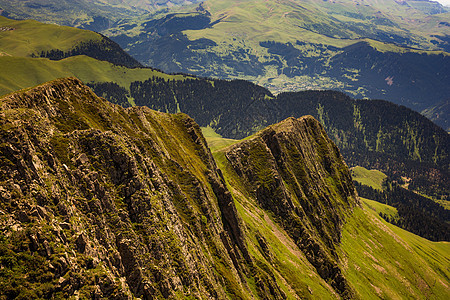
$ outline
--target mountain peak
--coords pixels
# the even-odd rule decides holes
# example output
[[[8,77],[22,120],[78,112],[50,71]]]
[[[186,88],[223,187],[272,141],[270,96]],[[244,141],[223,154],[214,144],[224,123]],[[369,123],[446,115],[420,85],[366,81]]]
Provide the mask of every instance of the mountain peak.
[[[338,266],[336,252],[336,247],[339,243],[341,235],[341,228],[349,212],[359,204],[349,171],[335,145],[327,136],[321,124],[310,115],[297,119],[291,117],[259,132],[250,138],[225,149],[226,158],[247,189],[244,193],[249,194],[260,207],[271,212],[276,220],[291,236],[323,279],[331,281],[334,289],[344,297],[349,297],[353,292]]]
[[[310,115],[306,115],[299,118],[289,117],[282,121],[273,125],[272,125],[268,127],[278,132],[284,131],[286,132],[302,130],[297,126],[315,128],[323,130],[323,126],[314,117]]]
[[[85,86],[78,78],[73,77],[56,79],[38,86],[7,95],[1,99],[0,105],[4,109],[11,109],[20,107],[41,110],[54,105],[61,100],[67,101],[68,103],[74,100],[73,96],[78,96],[83,95],[83,97],[77,97],[77,101],[88,101],[88,99],[97,101],[101,100],[91,91],[90,87]]]

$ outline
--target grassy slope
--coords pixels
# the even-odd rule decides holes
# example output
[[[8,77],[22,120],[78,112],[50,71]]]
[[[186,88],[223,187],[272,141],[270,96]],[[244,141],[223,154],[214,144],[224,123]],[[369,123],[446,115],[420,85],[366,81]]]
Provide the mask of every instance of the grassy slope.
[[[437,200],[436,202],[438,203],[445,208],[445,209],[450,210],[450,201],[446,200]]]
[[[208,145],[212,152],[223,148],[237,142],[237,140],[224,138],[219,134],[216,133],[213,128],[209,127],[202,127],[202,133],[207,141]]]
[[[221,20],[212,27],[201,30],[189,30],[183,31],[190,40],[206,38],[214,41],[218,45],[197,52],[202,53],[211,52],[226,60],[231,59],[246,62],[250,65],[264,64],[264,70],[258,70],[259,75],[255,76],[234,70],[228,72],[227,78],[239,78],[249,80],[270,89],[274,93],[285,91],[312,89],[343,89],[359,97],[367,97],[364,89],[357,90],[347,86],[352,83],[323,73],[311,73],[305,72],[300,76],[291,77],[280,73],[289,63],[282,60],[282,67],[276,67],[274,55],[269,53],[268,49],[260,46],[259,42],[273,41],[285,44],[290,43],[298,50],[302,51],[304,57],[314,57],[326,65],[329,59],[340,52],[335,49],[319,50],[316,44],[321,44],[341,48],[362,41],[367,42],[381,52],[391,51],[398,53],[413,52],[449,55],[441,51],[429,51],[435,48],[432,35],[450,35],[450,28],[440,26],[439,23],[448,20],[448,13],[429,16],[416,9],[403,7],[391,0],[371,1],[372,8],[366,2],[356,5],[356,1],[343,0],[330,2],[319,0],[296,1],[284,0],[275,2],[262,0],[244,0],[231,2],[226,0],[208,0],[203,5],[211,14],[211,22]],[[217,65],[203,66],[205,74],[216,74]],[[400,38],[389,43],[385,36],[395,36]],[[374,23],[374,19],[385,20],[389,25]],[[347,76],[358,78],[358,71],[354,74],[349,70]],[[384,36],[385,42],[376,41],[378,36]],[[196,72],[198,68],[190,68],[184,72]],[[305,42],[307,45],[296,45],[297,41]],[[221,68],[230,67],[225,63]],[[398,47],[396,43],[406,47]],[[412,48],[418,48],[427,50],[417,50]]]
[[[376,170],[368,170],[363,167],[358,166],[351,168],[351,171],[353,180],[358,182],[361,184],[366,185],[378,190],[382,191],[382,182],[387,176],[380,171]],[[397,217],[397,209],[380,203],[372,200],[367,200],[375,211],[380,212],[393,217]],[[446,200],[438,200],[432,197],[425,195],[421,195],[429,198],[438,203],[446,209],[450,209],[450,201]]]
[[[206,2],[205,7],[212,13],[211,21],[221,19],[222,21],[210,28],[202,30],[192,31],[184,31],[190,39],[197,39],[203,37],[214,40],[224,52],[229,45],[238,48],[244,48],[252,49],[251,54],[263,57],[266,54],[265,49],[259,46],[259,41],[264,41],[271,40],[284,43],[289,42],[295,43],[297,40],[306,41],[317,41],[321,40],[321,43],[328,44],[339,47],[345,47],[353,42],[345,40],[330,38],[301,28],[302,20],[289,17],[289,13],[293,10],[292,4],[285,1],[275,4],[269,1],[239,1],[234,5],[229,5],[227,1],[215,0]],[[311,7],[307,8],[312,11],[323,21],[326,22],[326,16],[319,11]]]
[[[78,27],[89,26],[94,22],[94,18],[102,18],[101,22],[108,22],[113,23],[119,20],[133,17],[137,15],[163,8],[168,6],[173,7],[174,5],[182,5],[193,2],[199,2],[199,0],[191,1],[177,0],[173,1],[165,0],[122,0],[118,1],[104,0],[58,0],[30,1],[4,0],[0,0],[0,7],[7,11],[13,18],[20,19],[33,19],[45,22],[54,23]],[[38,4],[31,9],[28,4]],[[105,27],[102,23],[101,28]]]
[[[377,213],[382,212],[395,216],[395,208],[370,200],[362,199],[362,207],[358,207],[347,221],[343,231],[340,255],[345,274],[361,299],[377,299],[381,298],[396,299],[412,298],[417,299],[446,299],[450,294],[450,271],[447,267],[450,263],[450,242],[431,242],[399,228],[384,221]],[[295,298],[297,294],[304,298],[319,299],[331,299],[336,297],[330,287],[315,273],[313,268],[286,233],[272,220],[270,215],[262,209],[246,195],[240,192],[244,190],[239,178],[228,164],[223,150],[212,152],[225,177],[228,187],[232,193],[240,216],[245,224],[248,245],[252,256],[276,274],[276,279],[289,298]],[[269,258],[263,254],[257,240],[258,235],[263,237],[269,246],[271,257]],[[204,131],[208,143],[218,144],[220,137],[209,130]],[[223,141],[222,147],[229,142]]]
[[[0,16],[0,27],[11,27],[15,30],[0,31],[0,51],[3,55],[18,56],[26,57],[32,54],[38,54],[42,51],[53,49],[59,49],[65,51],[70,49],[79,42],[92,40],[96,41],[101,39],[100,35],[94,32],[63,26],[46,24],[31,20],[17,21],[5,18]]]
[[[377,170],[367,170],[367,169],[363,167],[358,166],[351,169],[352,173],[352,179],[362,184],[367,185],[375,189],[382,190],[382,183],[383,181],[387,176],[383,173]]]
[[[398,212],[396,208],[376,201],[363,198],[361,198],[364,202],[367,207],[373,211],[378,214],[382,213],[394,219],[398,218]]]
[[[256,260],[258,265],[270,270],[275,274],[277,283],[286,295],[288,299],[297,299],[300,297],[307,299],[337,299],[339,298],[332,289],[317,273],[315,269],[308,261],[305,256],[298,248],[286,232],[277,224],[276,224],[268,213],[262,209],[249,197],[241,193],[245,190],[237,175],[227,163],[224,152],[219,150],[213,153],[215,159],[223,173],[228,187],[232,194],[239,214],[245,224],[247,241],[246,240],[250,255]],[[268,245],[270,256],[264,254],[258,241],[257,236],[262,236]],[[255,283],[249,282],[251,288]],[[209,145],[210,138],[206,138]]]
[[[280,0],[275,4],[270,1],[260,0],[244,1],[237,1],[231,6],[227,0],[207,0],[204,6],[212,15],[212,20],[223,19],[212,28],[199,31],[187,31],[188,37],[193,38],[205,37],[219,42],[225,39],[230,40],[234,38],[244,39],[249,43],[271,40],[285,43],[299,41],[316,42],[341,47],[351,44],[365,36],[354,32],[350,29],[343,26],[341,22],[347,22],[362,25],[378,26],[381,30],[407,36],[413,34],[418,35],[413,38],[425,48],[433,48],[429,42],[431,34],[450,34],[450,29],[439,26],[439,22],[445,21],[449,13],[428,16],[416,9],[403,7],[390,0],[369,1],[363,5],[355,5],[355,1],[339,1],[339,3],[319,0],[297,1]],[[340,29],[333,34],[325,35],[319,34],[317,30],[307,30],[305,26],[312,23],[321,24]],[[375,16],[392,20],[402,28],[401,30],[396,26],[375,25],[364,19]]]
[[[114,82],[128,90],[132,81],[143,81],[153,76],[166,79],[179,80],[187,77],[180,75],[170,75],[151,69],[132,69],[116,66],[108,62],[98,60],[85,56],[77,56],[57,61],[41,58],[31,58],[32,53],[37,55],[41,52],[53,49],[68,50],[82,41],[98,40],[102,37],[95,32],[64,26],[46,24],[31,20],[17,21],[5,18],[0,16],[0,28],[5,27],[11,28],[15,30],[0,31],[0,95],[2,95],[22,89],[41,84],[45,82],[59,78],[74,76],[86,83],[97,82]]]
[[[374,202],[363,200],[363,207],[355,210],[353,217],[349,219],[344,228],[341,251],[341,257],[346,269],[346,274],[362,299],[377,299],[381,298],[398,299],[403,298],[426,299],[448,299],[450,293],[449,284],[450,272],[448,268],[450,264],[450,242],[431,242],[399,228],[386,222],[370,207]]]
[[[47,59],[35,58],[26,58],[4,56],[0,58],[0,95],[37,85],[57,78],[74,76],[86,83],[95,82],[107,82],[112,81],[129,90],[130,83],[134,81],[143,81],[153,76],[160,77],[167,79],[182,79],[186,76],[180,75],[170,75],[150,69],[130,69],[123,67],[116,66],[108,62],[98,60],[85,56],[78,56],[72,57],[59,61],[52,61]]]

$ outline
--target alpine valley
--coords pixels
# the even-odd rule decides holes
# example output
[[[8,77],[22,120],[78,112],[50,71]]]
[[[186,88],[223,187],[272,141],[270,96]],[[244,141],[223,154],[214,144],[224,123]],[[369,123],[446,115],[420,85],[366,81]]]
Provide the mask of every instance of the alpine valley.
[[[448,131],[450,127],[448,118],[450,87],[450,56],[450,9],[436,2],[427,0],[262,0],[209,0],[199,3],[195,1],[103,1],[78,1],[73,5],[70,1],[10,0],[0,0],[0,9],[3,15],[18,18],[31,18],[41,21],[73,26],[95,30],[111,38],[142,64],[168,72],[179,72],[225,79],[245,79],[266,87],[274,93],[311,89],[330,89],[342,91],[351,96],[359,98],[382,99],[406,106],[422,113]]]
[[[446,125],[449,89],[449,10],[434,1],[315,1],[242,1],[103,1],[12,1],[0,0],[0,97],[0,299],[449,299],[450,291],[449,133],[413,108]],[[351,97],[374,97],[386,100],[356,100]],[[314,88],[334,90],[304,90]]]

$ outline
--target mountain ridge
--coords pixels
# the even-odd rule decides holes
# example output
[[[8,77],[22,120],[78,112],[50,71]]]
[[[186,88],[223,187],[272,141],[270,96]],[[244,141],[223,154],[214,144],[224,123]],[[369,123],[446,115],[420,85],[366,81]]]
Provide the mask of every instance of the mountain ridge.
[[[88,36],[88,40],[94,37],[101,40],[100,35],[72,28],[41,24],[35,28],[30,25],[39,23],[29,21],[19,22],[2,18],[3,24],[17,29],[12,32],[2,32],[3,41],[1,51],[16,55],[0,57],[2,67],[0,90],[4,92],[31,86],[59,77],[75,76],[87,83],[101,96],[114,103],[125,106],[144,105],[157,110],[173,113],[184,112],[190,115],[202,126],[209,126],[225,137],[232,138],[242,138],[290,116],[299,117],[305,114],[313,115],[324,124],[331,137],[343,151],[348,163],[372,168],[376,167],[393,175],[399,171],[419,183],[410,186],[423,193],[439,197],[445,194],[448,175],[448,171],[441,171],[449,165],[445,158],[445,146],[449,138],[418,116],[398,106],[388,104],[382,101],[354,102],[340,94],[335,92],[314,92],[282,93],[276,96],[262,87],[243,81],[236,80],[230,82],[205,78],[198,78],[181,74],[175,75],[166,74],[153,69],[134,68],[130,69],[81,55],[76,55],[71,51],[77,44],[69,42],[74,38],[69,32]],[[16,57],[42,53],[42,49],[61,58],[67,53],[75,56],[56,61],[42,58]],[[46,45],[52,35],[69,36],[66,42]],[[281,45],[268,43],[266,47],[278,49]],[[390,121],[384,124],[380,121],[391,115]],[[33,42],[25,47],[23,42],[27,39]],[[359,47],[370,47],[358,45],[351,51],[358,52]],[[340,112],[345,118],[333,114],[335,110]],[[10,40],[12,36],[19,37],[17,41]],[[109,56],[100,49],[101,56]],[[50,50],[53,46],[63,50]],[[390,78],[394,83],[401,79]],[[373,117],[369,115],[374,111],[378,112]],[[402,117],[391,119],[392,115]],[[331,99],[341,99],[340,103]],[[395,134],[400,131],[404,134]],[[365,111],[361,116],[361,110]]]
[[[118,1],[98,0],[90,1],[82,0],[74,2],[65,0],[61,1],[50,0],[42,1],[38,0],[19,2],[8,0],[0,0],[0,15],[16,19],[34,19],[40,21],[81,28],[99,32],[117,24],[122,19],[126,19],[134,16],[159,10],[172,6],[191,4],[199,1],[197,0],[188,1],[184,0],[132,0]]]
[[[404,242],[397,234],[385,232],[384,224],[358,204],[350,174],[336,146],[331,143],[319,122],[312,118],[288,119],[226,149],[212,155],[198,125],[185,114],[170,115],[141,107],[123,108],[99,98],[76,78],[56,80],[0,99],[0,195],[0,259],[0,293],[8,297],[42,298],[78,296],[82,297],[153,298],[265,298],[278,299],[307,297],[318,298],[359,298],[363,295],[377,296],[377,288],[362,289],[354,276],[354,266],[344,262],[361,256],[362,250],[342,247],[357,228],[368,228],[390,252],[404,268],[391,270],[393,261],[383,259],[387,280],[371,281],[394,295],[404,292],[424,299],[429,292],[439,295],[448,294],[448,270],[442,268],[448,260],[444,254],[449,244],[420,241],[420,246],[428,248],[443,265],[432,263],[411,241],[411,234]],[[377,266],[362,265],[361,281],[370,278]],[[428,283],[431,278],[440,279],[435,285],[424,288],[411,285],[418,278]],[[248,158],[261,164],[244,163],[246,155],[233,155],[248,149]],[[365,233],[361,241],[372,243],[372,238]],[[231,172],[246,174],[243,178],[234,176]],[[398,271],[405,277],[399,282]],[[394,238],[402,242],[391,244]],[[403,255],[412,263],[407,265]]]
[[[335,244],[340,242],[340,231],[347,211],[350,215],[354,206],[360,205],[356,197],[356,193],[352,186],[347,167],[339,165],[338,161],[343,159],[338,150],[327,138],[323,128],[312,116],[306,116],[299,119],[289,118],[275,125],[270,126],[246,140],[228,147],[225,153],[227,160],[248,189],[248,193],[265,209],[273,213],[276,219],[294,240],[300,249],[306,253],[307,258],[316,269],[322,278],[326,279],[343,298],[351,298],[354,293],[343,275],[336,262]],[[318,165],[311,165],[312,161],[319,161]],[[324,173],[330,174],[325,182]],[[319,242],[312,237],[320,236]],[[345,169],[338,171],[339,166]],[[337,187],[333,191],[334,183]],[[323,218],[321,222],[319,215]]]
[[[267,90],[243,81],[225,81],[215,80],[213,85],[208,79],[163,82],[157,79],[150,79],[144,82],[134,82],[130,94],[138,105],[145,105],[154,109],[173,113],[181,111],[191,115],[203,127],[209,126],[225,138],[243,138],[263,128],[292,116],[312,115],[324,125],[330,136],[342,151],[348,163],[354,166],[359,165],[370,168],[376,168],[389,173],[389,176],[406,176],[418,182],[426,180],[414,187],[426,194],[445,198],[449,166],[447,149],[450,142],[448,134],[442,129],[418,113],[405,107],[381,100],[355,100],[342,93],[333,91],[310,91],[282,93],[275,97]],[[229,108],[224,109],[222,103],[229,103]]]
[[[194,217],[192,226],[205,226],[197,212],[201,207],[209,220],[220,219],[218,228],[213,221],[209,225],[210,237],[201,236],[201,240],[209,239],[210,247],[217,247],[215,255],[223,259],[232,274],[237,272],[227,250],[236,260],[241,257],[235,241],[239,238],[239,227],[226,227],[236,221],[232,205],[197,125],[185,115],[170,116],[144,108],[128,109],[129,117],[123,109],[98,98],[75,78],[54,81],[21,94],[12,94],[1,101],[2,113],[9,121],[16,113],[21,116],[20,122],[28,128],[23,130],[8,122],[2,124],[2,173],[2,194],[6,202],[2,201],[2,212],[9,211],[6,222],[25,222],[15,230],[9,230],[9,237],[20,234],[25,226],[32,232],[30,251],[41,255],[58,267],[42,266],[55,275],[34,281],[36,289],[28,292],[30,296],[46,287],[39,284],[39,280],[50,283],[49,292],[71,295],[85,285],[84,295],[108,295],[114,297],[134,297],[168,296],[185,284],[190,286],[190,276],[197,277],[191,267],[212,276],[210,283],[191,288],[193,293],[210,294],[214,289],[213,295],[223,295],[224,290],[217,286],[217,276],[200,266],[200,262],[213,259],[210,253],[199,248],[193,253],[192,246],[203,244],[190,241],[190,252],[184,245],[193,237],[182,224]],[[159,130],[178,130],[173,141],[157,138]],[[50,243],[48,228],[41,225],[51,219],[50,224],[59,244]],[[160,268],[151,264],[151,260],[173,262],[172,268]],[[7,280],[4,291],[17,295],[11,281]],[[140,143],[133,139],[130,124],[137,133],[143,136]],[[197,193],[216,202],[194,203],[203,199],[192,196]],[[75,249],[79,254],[70,254],[64,259],[64,249]],[[43,127],[37,129],[27,122],[30,117]],[[171,149],[167,145],[181,142],[182,148]],[[146,225],[148,217],[160,224]],[[24,142],[12,139],[14,135],[24,137]],[[169,229],[160,238],[156,231]],[[93,277],[96,273],[103,278],[99,282]],[[231,275],[235,284],[241,280]],[[97,229],[91,228],[88,223],[96,224]],[[120,277],[125,279],[124,283],[116,282]],[[206,191],[199,187],[206,182]],[[20,216],[14,221],[14,211]],[[181,159],[178,153],[184,153],[185,157]],[[119,289],[109,289],[110,284]],[[163,255],[163,248],[170,256]],[[40,152],[49,147],[49,152]],[[147,156],[138,155],[147,151]],[[143,267],[144,260],[149,269]],[[196,167],[189,166],[195,161]],[[25,198],[30,192],[33,196]]]

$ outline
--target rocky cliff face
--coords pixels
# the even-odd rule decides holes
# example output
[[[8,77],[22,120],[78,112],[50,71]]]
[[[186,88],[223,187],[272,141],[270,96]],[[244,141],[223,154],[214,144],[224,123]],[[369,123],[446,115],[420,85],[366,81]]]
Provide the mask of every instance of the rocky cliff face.
[[[289,118],[260,132],[251,138],[243,141],[225,150],[225,156],[237,176],[243,183],[246,194],[265,210],[270,212],[274,218],[286,231],[316,270],[320,276],[324,279],[344,298],[352,298],[353,292],[339,267],[336,251],[336,246],[340,243],[341,229],[346,217],[358,203],[350,174],[337,148],[327,136],[321,124],[311,116],[306,116],[299,119]]]
[[[0,269],[0,293],[8,297],[37,298],[77,296],[91,298],[125,299],[135,297],[146,299],[161,298],[259,298],[284,299],[290,292],[297,297],[310,288],[298,289],[290,287],[289,274],[284,277],[263,263],[258,253],[248,242],[255,237],[239,214],[224,178],[208,148],[197,124],[185,114],[169,115],[141,107],[124,109],[99,98],[76,78],[55,80],[35,88],[8,96],[0,100]],[[237,188],[270,214],[295,243],[293,254],[307,257],[301,264],[318,272],[323,282],[321,288],[331,295],[336,292],[345,298],[352,297],[353,293],[339,267],[336,247],[340,240],[341,227],[346,217],[357,202],[350,174],[337,149],[329,140],[320,124],[310,116],[298,120],[291,118],[227,149],[226,154],[229,166],[240,184]],[[258,247],[264,254],[265,260],[275,261],[267,235],[257,235]],[[313,279],[316,273],[308,271]]]
[[[196,123],[186,115],[169,115],[142,108],[123,109],[97,97],[77,79],[65,79],[52,82],[24,92],[8,96],[0,101],[0,132],[1,258],[1,289],[8,297],[48,297],[52,295],[118,298],[142,297],[146,299],[188,296],[196,298],[223,298],[234,293],[241,293],[247,288],[242,281],[248,255],[236,210],[229,192]]]

